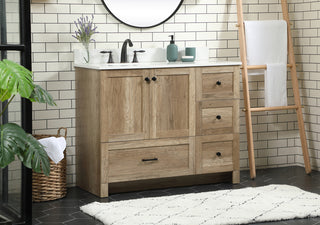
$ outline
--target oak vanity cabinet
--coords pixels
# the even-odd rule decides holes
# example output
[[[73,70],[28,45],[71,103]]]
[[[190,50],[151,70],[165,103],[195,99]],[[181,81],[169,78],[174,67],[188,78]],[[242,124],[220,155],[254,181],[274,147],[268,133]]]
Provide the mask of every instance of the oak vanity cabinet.
[[[224,71],[219,67],[209,67],[197,68],[193,67],[173,68],[138,69],[106,70],[97,70],[76,67],[77,109],[76,132],[77,150],[77,185],[101,197],[108,197],[108,187],[110,183],[145,180],[160,178],[176,177],[229,171],[234,173],[233,181],[238,182],[239,167],[238,158],[238,130],[237,113],[238,101],[237,89],[232,90],[235,94],[230,94],[225,87],[230,88],[230,82],[238,82],[238,66],[227,66]],[[222,90],[216,91],[208,84],[218,79],[221,83]],[[213,120],[218,114],[222,117],[218,123]]]

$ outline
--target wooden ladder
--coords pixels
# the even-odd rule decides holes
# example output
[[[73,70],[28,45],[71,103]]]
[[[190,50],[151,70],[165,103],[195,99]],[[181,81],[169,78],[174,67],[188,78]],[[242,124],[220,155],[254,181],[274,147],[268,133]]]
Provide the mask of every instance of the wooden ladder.
[[[305,131],[300,98],[295,59],[292,39],[291,34],[290,23],[288,11],[288,7],[287,0],[281,0],[283,18],[287,23],[288,49],[288,56],[289,64],[286,65],[290,68],[291,74],[292,84],[295,104],[289,106],[269,107],[265,107],[251,108],[250,104],[250,100],[248,80],[248,70],[259,69],[265,69],[268,67],[265,65],[247,65],[246,45],[243,15],[242,0],[237,0],[237,10],[238,22],[237,26],[239,29],[240,53],[242,64],[242,77],[243,85],[244,105],[245,109],[244,109],[246,120],[246,127],[248,150],[250,173],[251,178],[254,179],[256,176],[254,150],[252,128],[252,121],[251,114],[252,112],[269,111],[281,110],[294,109],[296,110],[299,129],[300,136],[305,168],[306,173],[309,174],[311,171],[308,149]]]

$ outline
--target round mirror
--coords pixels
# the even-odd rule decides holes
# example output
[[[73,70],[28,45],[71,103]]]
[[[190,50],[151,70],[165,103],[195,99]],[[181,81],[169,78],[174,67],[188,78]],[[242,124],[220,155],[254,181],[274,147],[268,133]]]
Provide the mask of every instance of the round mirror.
[[[184,0],[101,0],[109,12],[117,19],[121,22],[127,25],[134,27],[142,28],[153,27],[159,25],[167,20],[174,15],[181,5]]]

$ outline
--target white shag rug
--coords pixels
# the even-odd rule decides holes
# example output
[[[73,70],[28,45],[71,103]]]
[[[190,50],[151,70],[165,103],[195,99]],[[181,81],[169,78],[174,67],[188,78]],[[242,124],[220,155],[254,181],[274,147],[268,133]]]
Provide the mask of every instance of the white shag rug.
[[[245,224],[266,221],[277,221],[298,218],[315,217],[320,216],[320,195],[304,191],[296,187],[285,185],[270,185],[261,187],[226,190],[187,194],[129,200],[106,203],[102,203],[94,202],[81,207],[81,210],[108,225],[214,225],[237,224]]]

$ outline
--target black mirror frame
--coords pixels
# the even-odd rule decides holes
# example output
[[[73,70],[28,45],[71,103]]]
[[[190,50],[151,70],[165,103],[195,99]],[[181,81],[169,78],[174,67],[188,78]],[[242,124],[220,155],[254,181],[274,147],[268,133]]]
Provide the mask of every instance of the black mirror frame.
[[[164,23],[169,20],[172,16],[176,14],[176,13],[180,8],[183,3],[184,0],[180,0],[180,2],[176,9],[175,10],[168,18],[157,24],[151,26],[139,27],[141,26],[136,26],[126,23],[121,20],[111,12],[107,6],[104,0],[101,0],[103,4],[109,13],[116,19],[123,24],[124,24],[131,27],[138,28],[150,28],[158,26]]]

